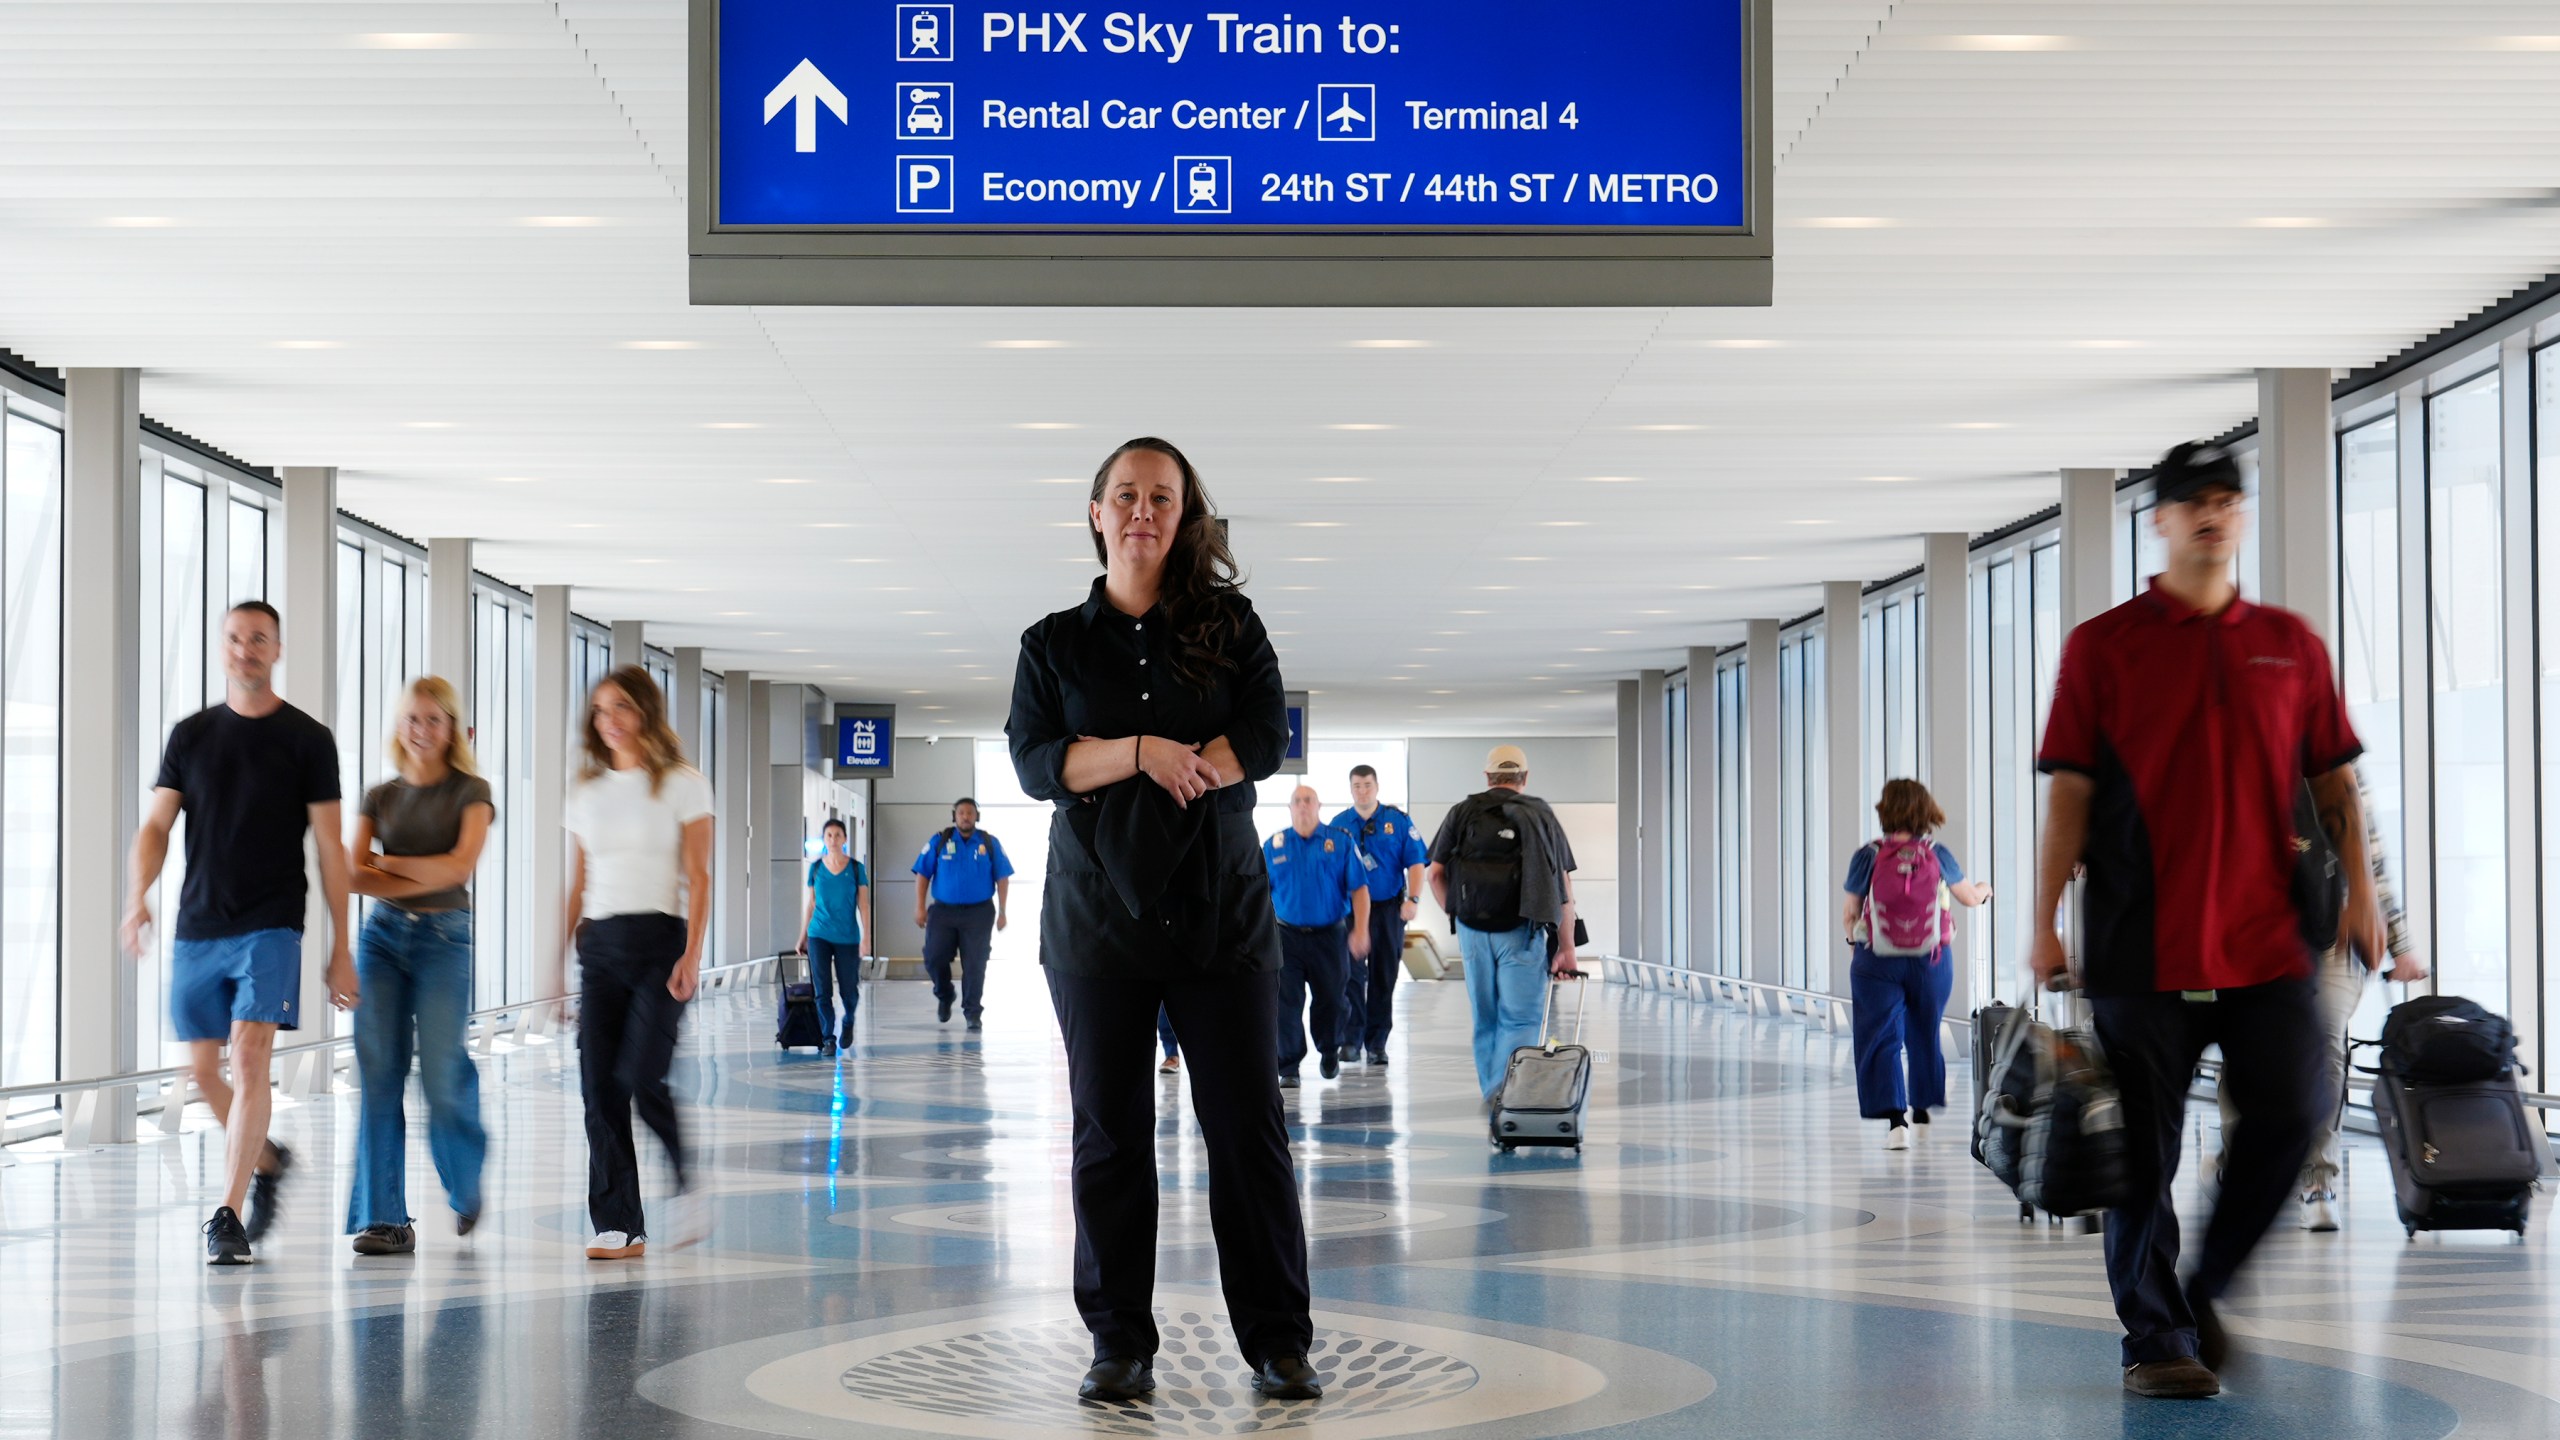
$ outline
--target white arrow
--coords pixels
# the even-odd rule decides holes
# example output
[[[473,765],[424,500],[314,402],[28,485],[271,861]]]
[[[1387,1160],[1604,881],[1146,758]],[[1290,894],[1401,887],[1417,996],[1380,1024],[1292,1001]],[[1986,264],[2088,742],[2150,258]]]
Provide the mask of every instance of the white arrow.
[[[804,58],[764,99],[764,119],[767,124],[787,105],[796,104],[795,127],[795,151],[812,154],[816,148],[816,105],[822,101],[840,122],[849,122],[846,96],[820,72],[809,59]]]

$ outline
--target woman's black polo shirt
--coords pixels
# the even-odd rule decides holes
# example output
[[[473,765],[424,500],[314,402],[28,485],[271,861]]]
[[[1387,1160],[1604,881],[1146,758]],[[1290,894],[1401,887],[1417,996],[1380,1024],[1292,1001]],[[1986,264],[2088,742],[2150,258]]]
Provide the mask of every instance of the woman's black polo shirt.
[[[2309,974],[2314,960],[2300,934],[2292,897],[2294,793],[2299,782],[2353,761],[2362,750],[2339,698],[2327,649],[2295,614],[2237,599],[2218,615],[2191,611],[2155,582],[2143,595],[2075,628],[2064,650],[2039,761],[2042,771],[2079,771],[2096,781],[2085,851],[2082,974],[2093,995],[2236,988]]]

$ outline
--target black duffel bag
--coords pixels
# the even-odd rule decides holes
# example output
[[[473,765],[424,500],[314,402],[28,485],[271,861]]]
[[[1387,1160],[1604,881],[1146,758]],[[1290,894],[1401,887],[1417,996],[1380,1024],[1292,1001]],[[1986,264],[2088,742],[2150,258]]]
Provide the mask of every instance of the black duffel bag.
[[[2124,1201],[2128,1169],[2120,1097],[2093,1033],[2077,1028],[2055,1030],[2022,1009],[2010,1017],[1976,1128],[1986,1166],[2026,1204],[2066,1217],[2112,1208]]]
[[[2390,1009],[2382,1030],[2383,1068],[2403,1080],[2424,1083],[2458,1083],[2491,1080],[2508,1074],[2515,1063],[2515,1038],[2510,1021],[2461,996],[2433,995],[2413,998]]]

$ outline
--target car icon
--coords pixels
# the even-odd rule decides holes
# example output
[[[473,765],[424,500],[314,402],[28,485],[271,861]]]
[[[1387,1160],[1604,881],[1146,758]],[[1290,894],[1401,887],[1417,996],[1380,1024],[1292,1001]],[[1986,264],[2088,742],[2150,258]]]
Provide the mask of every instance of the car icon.
[[[1194,163],[1187,176],[1188,203],[1194,205],[1214,205],[1218,198],[1218,174],[1215,168],[1205,162]]]
[[[936,12],[929,10],[919,10],[912,16],[910,24],[910,47],[914,52],[939,54],[939,18]]]
[[[928,133],[939,135],[944,132],[944,117],[939,108],[930,104],[920,103],[913,106],[908,113],[906,120],[907,129],[912,133]]]

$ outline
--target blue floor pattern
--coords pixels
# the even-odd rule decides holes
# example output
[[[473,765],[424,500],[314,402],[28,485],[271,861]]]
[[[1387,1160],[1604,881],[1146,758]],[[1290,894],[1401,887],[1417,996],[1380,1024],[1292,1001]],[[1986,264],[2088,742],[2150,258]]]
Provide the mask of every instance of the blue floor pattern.
[[[935,1023],[922,985],[871,986],[851,1057],[776,1052],[766,994],[718,993],[694,1007],[677,1075],[714,1221],[708,1244],[617,1265],[584,1260],[584,1167],[573,1052],[557,1038],[502,1043],[483,1061],[493,1145],[490,1212],[475,1236],[454,1238],[418,1134],[410,1170],[420,1254],[359,1260],[337,1232],[355,1108],[345,1093],[283,1104],[277,1130],[304,1154],[283,1222],[247,1271],[207,1270],[197,1232],[221,1150],[206,1116],[175,1137],[75,1154],[21,1145],[0,1181],[0,1436],[963,1436],[1652,1437],[2408,1437],[2560,1435],[2560,1328],[2539,1201],[2532,1237],[2401,1237],[2380,1152],[2353,1142],[2341,1234],[2277,1230],[2227,1309],[2247,1356],[2217,1402],[2180,1405],[2125,1397],[2095,1237],[2032,1224],[1966,1155],[1959,1123],[1898,1154],[1854,1114],[1846,1038],[1794,1018],[1754,1017],[1664,994],[1603,987],[1590,1005],[1598,1069],[1586,1151],[1493,1152],[1473,1102],[1465,993],[1453,983],[1403,986],[1389,1068],[1354,1067],[1291,1095],[1328,1397],[1287,1406],[1254,1400],[1224,1331],[1198,1145],[1178,1080],[1163,1083],[1159,1395],[1132,1407],[1079,1406],[1070,1393],[1087,1352],[1068,1300],[1067,1097],[1044,992],[1028,969],[997,977],[983,1035]],[[2213,1139],[2198,1116],[2189,1160]]]

